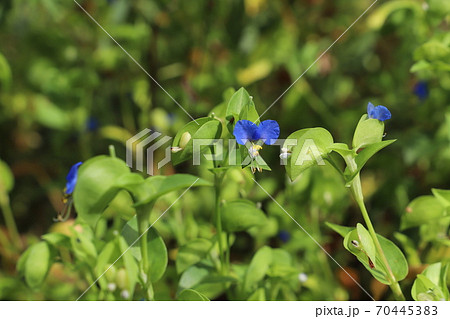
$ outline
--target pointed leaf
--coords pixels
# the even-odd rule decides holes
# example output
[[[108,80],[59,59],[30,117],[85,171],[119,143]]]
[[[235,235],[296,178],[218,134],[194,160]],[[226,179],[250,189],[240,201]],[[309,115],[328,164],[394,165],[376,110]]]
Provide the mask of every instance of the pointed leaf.
[[[403,215],[401,219],[401,230],[406,229],[412,227],[419,226],[431,222],[435,221],[438,219],[448,216],[449,210],[444,207],[441,202],[437,198],[432,196],[427,195],[418,197],[411,202],[406,209],[406,211]]]
[[[272,261],[272,250],[269,246],[264,246],[257,251],[254,256],[247,269],[244,280],[244,287],[245,291],[250,292],[257,284],[260,281],[264,278],[267,272]]]
[[[436,189],[432,189],[432,191],[433,195],[437,198],[444,207],[449,207],[450,205],[450,190]]]
[[[344,237],[355,228],[353,227],[343,226],[327,222],[325,222],[326,225],[333,230],[339,234],[343,237]]]
[[[222,221],[223,229],[227,232],[234,232],[243,231],[255,226],[259,226],[264,224],[267,220],[266,216],[261,210],[257,208],[253,202],[246,200],[235,200],[227,202],[221,207],[222,213]]]

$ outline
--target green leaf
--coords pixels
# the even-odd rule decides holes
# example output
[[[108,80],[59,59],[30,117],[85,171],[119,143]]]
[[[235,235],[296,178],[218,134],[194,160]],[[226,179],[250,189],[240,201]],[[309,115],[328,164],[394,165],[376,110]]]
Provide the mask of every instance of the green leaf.
[[[433,195],[437,198],[444,207],[448,208],[450,205],[450,190],[437,189],[433,188],[432,191]]]
[[[348,156],[356,156],[356,152],[348,147],[348,145],[344,143],[334,143],[330,145],[328,149],[329,152],[334,151],[341,155],[343,159],[344,158]]]
[[[1,90],[5,90],[9,88],[11,83],[12,75],[11,69],[9,64],[7,60],[4,55],[0,52],[0,84],[1,84],[0,88]]]
[[[372,267],[369,262],[369,257],[359,242],[359,247],[355,247],[352,241],[359,240],[358,234],[356,228],[354,230],[348,233],[344,239],[344,247],[358,258],[358,259],[375,278],[382,283],[389,285],[390,281],[388,274],[377,251],[376,253],[376,258],[372,261],[375,267]],[[403,280],[406,276],[408,272],[408,264],[401,250],[391,241],[379,235],[377,235],[378,240],[387,259],[390,267],[397,281]]]
[[[148,240],[147,238],[148,246],[148,262],[149,266],[148,279],[152,282],[156,282],[163,276],[168,264],[168,255],[166,246],[162,238],[156,230],[156,229],[152,227],[147,231]],[[140,247],[140,239],[133,246],[132,245],[140,235],[138,231],[137,222],[137,218],[133,217],[124,227],[122,231],[122,235],[130,248],[130,252],[139,262],[142,258]]]
[[[116,195],[122,185],[117,185],[121,177],[131,172],[128,167],[122,160],[105,156],[97,156],[87,161],[80,166],[78,174],[77,184],[75,188],[73,196],[74,200],[74,204],[79,217],[92,227],[94,227],[104,210]]]
[[[181,147],[181,150],[172,154],[172,162],[174,166],[193,157],[193,151],[199,151],[202,153],[211,146],[202,144],[206,143],[208,139],[210,145],[213,140],[220,138],[222,131],[222,125],[220,121],[211,117],[197,118],[197,123],[193,121],[189,123],[178,132],[173,141],[172,146],[175,147]],[[195,140],[199,141],[199,146],[198,150],[193,150],[193,141]],[[189,133],[187,138],[185,132]],[[183,145],[179,145],[181,141]]]
[[[161,196],[170,192],[178,190],[189,187],[208,186],[212,186],[211,183],[195,176],[187,174],[174,174],[176,175],[164,176],[159,175],[157,176],[152,176],[148,178],[141,184],[136,185],[132,190],[138,199],[138,203],[135,203],[135,207],[147,204],[155,200]]]
[[[234,232],[243,231],[255,226],[260,226],[266,223],[267,219],[265,215],[261,210],[257,208],[253,202],[246,200],[235,200],[227,202],[221,207],[222,212],[222,221],[223,229],[227,232]]]
[[[128,254],[129,243],[127,243],[123,236],[117,236],[119,250],[122,256],[124,266],[127,274],[128,282],[128,290],[130,294],[130,298],[132,298],[134,292],[135,286],[138,280],[138,276],[139,270],[138,264],[135,258],[130,254]],[[149,263],[151,269],[152,262],[151,260]],[[149,246],[149,252],[152,250]],[[160,271],[160,269],[156,269],[155,271]],[[149,255],[149,259],[153,259],[150,257]],[[166,253],[166,258],[168,257]],[[164,274],[165,266],[163,272]],[[167,259],[166,260],[167,265]]]
[[[374,10],[367,20],[367,24],[370,29],[374,31],[379,29],[383,26],[385,22],[392,13],[398,10],[409,10],[413,11],[413,15],[415,19],[421,20],[426,11],[421,7],[420,3],[414,1],[410,1],[395,1],[383,3]]]
[[[233,94],[228,103],[226,112],[225,117],[227,121],[227,128],[230,133],[233,134],[234,127],[238,120],[247,120],[251,121],[256,124],[259,124],[259,116],[254,104],[253,99],[244,88],[241,88]]]
[[[384,122],[376,119],[369,119],[366,113],[361,118],[355,130],[352,144],[354,149],[359,149],[371,144],[373,144],[381,142],[384,134]]]
[[[437,60],[448,61],[450,58],[450,49],[448,45],[439,41],[433,39],[425,43],[414,51],[414,60],[425,60],[432,61]]]
[[[200,284],[203,279],[207,277],[209,273],[213,270],[212,267],[207,266],[200,264],[196,265],[194,265],[190,267],[185,271],[182,274],[178,283],[181,290],[186,289],[192,288]]]
[[[249,105],[252,101],[251,97],[250,96],[246,90],[242,87],[234,93],[230,99],[230,100],[227,107],[226,113],[226,117],[228,120],[230,116],[235,116],[237,117],[241,112],[244,107]]]
[[[325,222],[326,226],[327,226],[339,234],[343,237],[344,237],[355,228],[353,227],[343,226],[327,222]]]
[[[197,263],[206,257],[211,248],[212,248],[213,244],[210,240],[206,239],[199,238],[195,239],[180,247],[176,259],[176,268],[178,275],[184,271],[191,266]]]
[[[58,248],[62,247],[70,249],[71,247],[70,237],[61,233],[58,233],[54,232],[56,233],[51,233],[45,234],[40,237],[48,243],[56,248]]]
[[[181,277],[179,281],[179,291],[190,288],[195,290],[204,295],[209,299],[213,299],[218,296],[224,292],[227,285],[236,281],[236,279],[232,277],[219,275],[209,261],[202,261],[202,262],[192,266],[182,273]]]
[[[419,301],[441,301],[445,300],[443,294],[439,287],[435,284],[429,279],[423,275],[418,274],[411,291],[411,294],[414,300]]]
[[[424,293],[434,298],[433,300],[439,301],[440,300],[449,300],[449,292],[447,284],[447,274],[449,266],[448,264],[444,266],[439,262],[430,265],[419,275],[414,284],[412,290],[412,295],[415,300],[419,300],[425,296],[419,294]],[[421,289],[424,285],[428,289]],[[424,277],[429,280],[424,280],[423,276]]]
[[[37,95],[33,100],[34,104],[34,112],[35,120],[42,125],[50,128],[64,131],[69,129],[73,124],[73,120],[71,114],[55,105],[45,96],[41,95]]]
[[[411,202],[406,209],[406,211],[403,215],[401,219],[401,230],[403,230],[411,227],[420,226],[444,217],[448,216],[448,212],[437,198],[429,195],[418,197]]]
[[[391,241],[377,234],[377,237],[388,261],[390,267],[397,281],[400,281],[407,277],[408,271],[408,264],[404,255],[400,249]],[[380,261],[378,259],[376,264],[380,265]]]
[[[179,301],[209,301],[209,299],[204,295],[197,291],[193,289],[186,289],[182,291],[181,291],[178,296],[177,299]]]
[[[238,119],[241,120],[243,119],[248,120],[256,124],[259,124],[259,115],[256,110],[256,108],[252,99],[251,99],[250,103],[245,106],[247,107],[243,107],[239,115]],[[236,122],[232,123],[235,124],[235,123]]]
[[[429,265],[422,273],[418,275],[413,285],[412,289],[411,294],[414,300],[419,301],[434,301],[449,300],[449,291],[447,285],[447,277],[448,265],[444,266],[439,262],[434,264]]]
[[[387,140],[376,143],[368,145],[364,148],[356,155],[355,160],[357,166],[356,170],[352,172],[347,168],[344,174],[347,182],[351,182],[355,177],[361,170],[370,158],[379,151],[397,140]]]
[[[395,239],[400,243],[404,252],[405,252],[408,263],[411,267],[414,266],[418,266],[422,264],[416,245],[412,239],[402,233],[396,232],[394,235]]]
[[[119,247],[117,247],[116,241],[109,241],[103,248],[98,256],[94,270],[95,274],[99,279],[99,283],[102,289],[106,290],[109,282],[108,278],[113,277],[112,275],[116,268],[113,265],[110,269],[109,266],[115,262],[120,255],[119,252]]]
[[[16,265],[16,269],[18,273],[22,276],[24,276],[25,271],[25,267],[26,261],[28,257],[31,250],[31,246],[23,252],[19,258]]]
[[[29,247],[27,255],[23,265],[24,269],[24,273],[26,284],[32,288],[37,288],[41,286],[45,279],[47,275],[51,265],[52,259],[52,252],[48,242],[42,241]]]
[[[265,289],[262,287],[257,289],[256,288],[255,292],[250,295],[247,299],[249,301],[266,301],[266,296]]]
[[[283,147],[288,149],[291,153],[287,160],[286,171],[291,180],[295,180],[301,173],[315,164],[324,165],[323,158],[327,156],[329,152],[331,152],[330,148],[333,144],[333,138],[329,132],[322,128],[310,128],[297,131],[289,135]],[[291,146],[289,142],[290,138],[292,140],[296,139],[298,143],[294,146]]]
[[[257,284],[260,281],[264,278],[268,271],[272,261],[272,250],[269,246],[264,246],[258,250],[255,254],[246,271],[244,281],[244,290],[249,293]]]
[[[0,192],[4,192],[8,193],[13,189],[14,185],[14,177],[9,167],[5,162],[0,160]]]
[[[365,227],[362,224],[358,223],[356,228],[359,241],[362,247],[365,251],[368,256],[376,266],[376,250],[375,245],[369,233]]]

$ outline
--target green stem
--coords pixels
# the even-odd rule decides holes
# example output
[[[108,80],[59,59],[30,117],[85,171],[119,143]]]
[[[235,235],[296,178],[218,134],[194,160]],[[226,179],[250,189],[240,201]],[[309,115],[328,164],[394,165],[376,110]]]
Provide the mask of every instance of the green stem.
[[[375,247],[388,274],[391,289],[395,296],[396,300],[405,300],[405,298],[398,282],[394,275],[379,241],[376,233],[364,203],[361,182],[359,172],[355,177],[350,184],[351,189],[353,196],[359,207],[369,232],[374,243]],[[356,171],[356,165],[355,161],[353,157],[345,159],[348,166],[351,171]]]
[[[139,240],[140,244],[141,258],[140,263],[141,279],[142,277],[143,288],[146,292],[149,300],[153,300],[153,289],[151,281],[148,278],[149,265],[148,258],[148,233],[150,214],[154,203],[150,203],[150,204],[139,207],[137,211],[137,216],[138,230],[139,236],[141,236]]]
[[[215,191],[215,208],[216,230],[217,234],[219,249],[219,257],[221,265],[221,271],[223,272],[225,268],[225,260],[223,244],[222,239],[222,233],[223,235],[222,226],[221,214],[220,203],[220,191],[222,179],[223,178],[222,176],[218,176],[218,174],[215,174],[215,181],[214,185]]]
[[[10,205],[9,198],[7,194],[1,191],[0,196],[0,207],[3,213],[4,218],[6,226],[11,237],[13,243],[16,248],[20,248],[22,246],[21,243],[20,237],[14,218],[12,210]]]
[[[112,158],[116,158],[116,154],[114,145],[109,145],[109,151],[110,155]]]
[[[226,253],[225,257],[226,263],[226,267],[227,273],[228,273],[231,267],[230,262],[230,234],[226,234]]]
[[[140,216],[141,218],[138,217],[138,231],[141,237],[140,238],[141,261],[141,270],[146,274],[148,270],[148,245],[147,247],[148,234],[147,229],[149,224],[148,219],[145,218],[145,216]]]
[[[154,293],[153,286],[151,282],[148,282],[146,291],[147,295],[148,301],[153,301],[154,299]]]
[[[313,226],[314,231],[314,235],[316,239],[319,243],[322,243],[322,234],[320,230],[320,220],[319,209],[316,205],[311,208],[311,221],[314,227]],[[333,276],[334,278],[333,272],[328,261],[330,259],[323,253],[319,253],[321,254],[316,255],[317,259],[320,262],[317,264],[323,265],[322,270],[325,277],[329,282],[333,282]]]

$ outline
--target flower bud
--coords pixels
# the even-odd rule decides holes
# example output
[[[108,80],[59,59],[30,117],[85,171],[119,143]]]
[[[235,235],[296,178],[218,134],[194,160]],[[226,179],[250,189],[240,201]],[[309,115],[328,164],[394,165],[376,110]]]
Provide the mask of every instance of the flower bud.
[[[115,282],[116,282],[118,287],[123,290],[124,289],[128,288],[128,276],[125,268],[122,268],[117,271],[117,274]]]
[[[179,143],[179,147],[183,149],[185,148],[188,143],[191,139],[191,134],[188,132],[184,132],[182,135]]]

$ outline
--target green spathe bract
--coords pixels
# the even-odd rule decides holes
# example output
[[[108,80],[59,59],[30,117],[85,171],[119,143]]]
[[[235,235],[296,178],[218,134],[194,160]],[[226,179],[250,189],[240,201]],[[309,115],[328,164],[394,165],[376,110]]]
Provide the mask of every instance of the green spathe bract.
[[[297,140],[297,144],[295,146],[291,146],[286,143],[282,146],[292,153],[288,158],[286,167],[286,171],[291,180],[295,180],[303,171],[317,164],[320,159],[325,159],[330,151],[329,148],[333,143],[333,138],[327,130],[322,128],[311,128],[299,130],[287,136],[287,140],[293,139]]]

